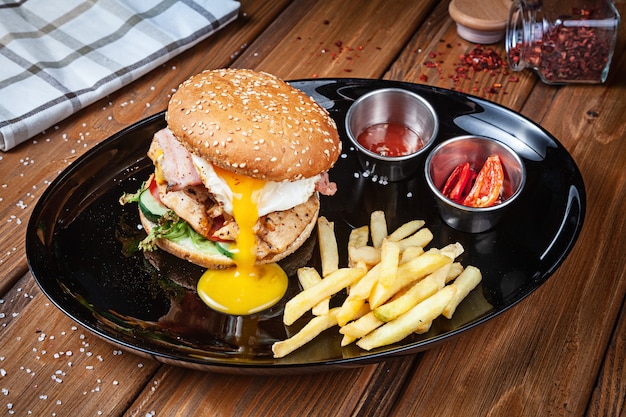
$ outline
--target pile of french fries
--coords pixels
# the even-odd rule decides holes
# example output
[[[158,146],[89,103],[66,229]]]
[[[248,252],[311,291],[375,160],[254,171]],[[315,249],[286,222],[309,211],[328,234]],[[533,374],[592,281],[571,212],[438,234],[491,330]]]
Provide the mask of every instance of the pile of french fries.
[[[285,304],[283,320],[288,327],[310,310],[314,317],[296,333],[287,339],[274,343],[272,349],[275,358],[283,357],[304,345],[329,328],[339,325],[339,331],[343,336],[341,345],[346,346],[354,342],[362,349],[369,350],[398,342],[413,333],[424,333],[429,330],[434,319],[442,315],[450,320],[460,302],[480,283],[482,276],[480,270],[473,266],[462,267],[456,260],[463,252],[462,244],[456,243],[441,248],[423,249],[433,240],[433,235],[422,220],[409,221],[389,234],[384,212],[376,211],[371,214],[370,224],[351,231],[348,243],[348,267],[339,268],[339,251],[333,224],[324,217],[318,218],[318,237],[321,260],[321,273],[311,266],[298,269],[298,278],[303,290]],[[339,307],[330,308],[330,298],[345,289],[348,295]]]

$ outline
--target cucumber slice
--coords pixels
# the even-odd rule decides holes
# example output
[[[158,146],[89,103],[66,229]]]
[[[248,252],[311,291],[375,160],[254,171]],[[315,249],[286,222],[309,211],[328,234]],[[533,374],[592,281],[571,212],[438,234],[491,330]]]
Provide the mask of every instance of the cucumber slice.
[[[196,248],[206,251],[216,251],[220,254],[232,259],[234,255],[234,244],[229,242],[211,241],[206,239],[196,232],[188,225],[188,235],[191,241]]]
[[[236,251],[235,246],[233,243],[217,241],[214,243],[218,251],[222,254],[232,259],[233,258]]]
[[[229,242],[216,242],[207,240],[196,232],[185,222],[182,220],[170,230],[165,238],[172,240],[184,245],[186,240],[198,249],[210,252],[217,252],[222,255],[232,259],[234,256],[234,244]],[[147,219],[153,222],[158,223],[160,217],[164,216],[170,210],[153,197],[149,189],[145,189],[139,196],[138,200],[139,208]]]
[[[158,201],[154,197],[148,188],[140,194],[138,202],[140,209],[144,215],[147,219],[153,222],[158,222],[159,218],[167,213],[168,208],[163,205]]]

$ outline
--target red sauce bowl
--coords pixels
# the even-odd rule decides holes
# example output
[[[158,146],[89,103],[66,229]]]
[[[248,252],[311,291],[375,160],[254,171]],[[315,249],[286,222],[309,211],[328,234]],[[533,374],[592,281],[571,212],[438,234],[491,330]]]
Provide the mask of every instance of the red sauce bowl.
[[[346,133],[358,152],[360,162],[364,175],[376,176],[391,181],[399,181],[414,175],[420,167],[417,158],[422,158],[434,140],[438,132],[439,124],[436,114],[429,102],[422,97],[410,91],[398,88],[387,88],[372,91],[358,98],[351,106],[346,115]]]

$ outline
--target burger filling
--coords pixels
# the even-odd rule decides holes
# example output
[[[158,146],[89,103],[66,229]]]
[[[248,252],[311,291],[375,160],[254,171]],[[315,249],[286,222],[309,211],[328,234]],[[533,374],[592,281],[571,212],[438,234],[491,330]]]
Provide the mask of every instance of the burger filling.
[[[148,154],[155,166],[155,173],[143,188],[150,191],[151,198],[163,207],[162,212],[167,212],[156,221],[158,226],[141,244],[142,249],[155,249],[157,239],[177,238],[184,233],[191,234],[194,241],[223,242],[234,241],[238,233],[238,227],[232,216],[233,193],[224,178],[229,172],[215,167],[209,162],[190,153],[174,136],[169,129],[165,128],[155,134]],[[267,181],[259,192],[256,201],[259,218],[255,230],[258,239],[257,257],[261,259],[274,253],[280,253],[292,242],[297,239],[304,228],[317,214],[319,203],[316,192],[332,196],[336,188],[328,179],[327,172],[313,177],[291,182],[279,182]],[[125,197],[126,202],[136,200],[140,194]]]

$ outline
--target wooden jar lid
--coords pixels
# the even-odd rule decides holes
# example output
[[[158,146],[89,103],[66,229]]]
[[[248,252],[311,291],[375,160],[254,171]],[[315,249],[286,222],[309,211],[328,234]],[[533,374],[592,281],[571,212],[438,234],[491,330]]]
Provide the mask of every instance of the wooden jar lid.
[[[482,44],[489,44],[498,42],[503,39],[510,8],[513,0],[452,0],[449,5],[449,13],[452,18],[457,24],[457,32],[460,36],[469,41]]]

